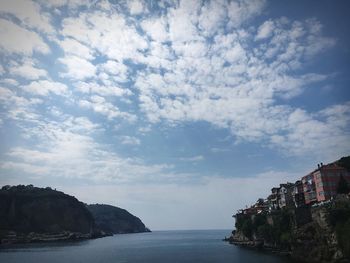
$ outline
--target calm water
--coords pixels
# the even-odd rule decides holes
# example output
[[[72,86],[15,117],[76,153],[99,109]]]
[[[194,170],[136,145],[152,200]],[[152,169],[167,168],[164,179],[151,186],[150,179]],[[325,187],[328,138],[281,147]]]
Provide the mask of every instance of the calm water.
[[[150,233],[118,235],[100,239],[69,243],[32,244],[0,249],[0,263],[22,262],[32,263],[44,262],[57,263],[68,262],[73,263],[77,262],[86,263],[111,263],[134,262],[150,262],[154,263],[163,262],[250,262],[286,263],[284,262],[291,262],[285,258],[261,252],[236,247],[220,240],[225,236],[229,236],[230,231],[218,230],[207,230],[203,231],[158,231]]]

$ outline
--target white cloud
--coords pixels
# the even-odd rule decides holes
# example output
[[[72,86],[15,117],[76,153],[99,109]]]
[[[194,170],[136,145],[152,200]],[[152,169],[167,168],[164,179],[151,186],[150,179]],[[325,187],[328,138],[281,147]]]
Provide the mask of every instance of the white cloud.
[[[117,61],[122,61],[125,59],[130,59],[137,60],[138,58],[143,56],[141,51],[147,49],[147,41],[141,36],[137,32],[134,26],[127,24],[123,16],[116,14],[112,14],[108,16],[104,13],[99,11],[87,14],[82,14],[78,17],[64,19],[62,23],[62,34],[66,37],[70,37],[75,39],[91,48],[96,50],[110,59],[113,59]]]
[[[59,42],[58,42],[60,46],[64,52],[66,56],[70,56],[70,55],[79,57],[83,59],[90,60],[94,58],[93,55],[93,50],[86,46],[71,38],[63,38],[65,39]]]
[[[180,158],[181,161],[192,162],[196,162],[204,160],[204,156],[200,155],[196,155],[198,156],[188,157],[184,157]]]
[[[118,107],[109,102],[104,99],[106,98],[96,95],[90,96],[90,100],[85,100],[83,99],[78,101],[78,105],[83,108],[90,109],[91,109],[95,112],[101,114],[105,116],[109,119],[111,120],[117,118],[121,118],[126,120],[130,122],[134,122],[138,119],[135,115],[125,112],[120,111]]]
[[[273,32],[274,28],[274,22],[270,20],[266,21],[258,28],[257,36],[256,34],[256,39],[259,40],[267,38],[271,36]]]
[[[45,13],[40,10],[40,5],[30,0],[12,0],[10,1],[0,1],[0,13],[7,13],[11,14],[15,16],[26,26],[35,28],[46,33],[52,33],[55,31],[51,23],[49,14]]]
[[[129,80],[128,75],[128,67],[124,64],[117,61],[112,60],[108,60],[107,62],[97,65],[99,66],[99,71],[103,73],[105,73],[109,75],[112,75],[113,80],[116,81],[121,82],[125,82]]]
[[[50,8],[60,8],[66,6],[71,11],[76,11],[76,9],[80,6],[91,6],[92,4],[96,4],[95,2],[91,2],[78,0],[49,0],[51,1],[43,0],[38,0],[41,4],[46,6]]]
[[[198,16],[196,15],[200,7],[200,3],[195,1],[181,1],[178,7],[173,9],[169,10],[168,14],[169,32],[170,40],[173,42],[186,42],[191,41],[202,40],[202,36],[199,36],[196,24],[198,21]]]
[[[0,99],[1,103],[5,110],[4,114],[6,118],[12,119],[18,121],[18,125],[22,125],[22,122],[36,121],[38,118],[38,113],[37,115],[31,107],[42,103],[42,100],[36,98],[32,98],[28,99],[24,97],[17,95],[16,92],[8,88],[0,87]]]
[[[59,62],[66,66],[66,70],[65,73],[62,73],[62,76],[72,78],[70,79],[82,80],[94,77],[96,72],[96,67],[91,63],[87,60],[76,56],[67,56],[59,59]]]
[[[4,79],[0,80],[1,82],[8,85],[17,86],[19,84],[17,80],[13,79],[12,79],[6,78],[8,79]]]
[[[242,1],[230,2],[227,15],[230,20],[224,24],[217,14],[222,4],[213,1],[202,6],[195,2],[182,1],[174,8],[169,8],[165,22],[163,17],[154,18],[142,22],[145,31],[154,40],[161,39],[161,36],[152,36],[152,26],[158,27],[169,24],[169,46],[151,40],[146,58],[142,62],[153,69],[139,70],[135,83],[140,92],[139,99],[141,108],[146,114],[150,122],[165,120],[173,124],[185,121],[205,121],[223,128],[229,128],[235,139],[256,142],[270,142],[275,148],[286,149],[279,136],[286,133],[292,136],[294,132],[287,120],[295,109],[289,106],[287,101],[300,95],[308,87],[326,80],[329,76],[313,73],[295,74],[295,70],[301,70],[306,59],[310,59],[309,49],[315,50],[315,54],[331,47],[330,42],[335,40],[324,37],[317,21],[291,21],[285,18],[266,21],[257,31],[245,29],[244,24],[252,17],[260,13],[265,5],[264,1]],[[310,151],[310,147],[303,147],[290,145],[290,153],[300,155]],[[237,28],[229,34],[211,28],[212,24]],[[213,34],[215,42],[204,41],[203,35]],[[258,42],[256,47],[251,47],[251,41],[255,39],[266,39]],[[316,121],[316,115],[305,113],[311,120]],[[199,24],[201,14],[208,24]],[[313,48],[316,42],[321,48]],[[323,121],[318,121],[323,125],[330,126]],[[303,144],[300,136],[295,137]],[[165,29],[161,35],[167,36]],[[212,22],[205,18],[211,16]],[[224,21],[225,14],[220,14]],[[341,135],[345,132],[338,130]],[[164,70],[164,74],[157,73]],[[336,147],[336,143],[330,147]],[[316,134],[317,138],[323,139]]]
[[[138,15],[145,12],[147,10],[145,6],[143,1],[135,0],[131,0],[127,1],[127,6],[128,4],[129,11],[131,15]]]
[[[100,96],[114,96],[118,97],[127,96],[132,94],[130,90],[125,88],[121,88],[116,86],[110,86],[100,85],[94,82],[79,82],[75,84],[75,85],[77,89],[78,90],[83,93],[96,94]]]
[[[221,30],[222,31],[223,30],[224,20],[226,19],[227,13],[227,6],[225,6],[225,3],[217,1],[207,1],[209,2],[205,2],[203,6],[201,7],[199,19],[199,27],[203,32],[205,36],[211,36]]]
[[[34,51],[45,54],[49,53],[50,51],[49,47],[37,33],[30,31],[19,26],[11,22],[4,19],[0,19],[0,33],[1,37],[0,42],[0,48],[8,52],[13,53],[11,52],[18,53],[28,55],[32,55]]]
[[[132,136],[121,136],[121,142],[122,144],[131,145],[140,145],[141,143],[140,139]]]
[[[17,172],[21,172],[44,179],[55,177],[59,177],[72,178],[100,182],[128,183],[138,181],[143,181],[154,180],[155,175],[161,176],[164,175],[164,180],[168,180],[168,171],[171,166],[164,164],[156,164],[150,165],[144,164],[141,160],[134,158],[123,158],[117,155],[109,146],[97,143],[92,137],[91,132],[99,128],[84,117],[75,118],[69,115],[65,120],[59,122],[39,120],[35,126],[28,126],[25,131],[27,137],[37,141],[36,147],[13,147],[7,154],[7,160],[2,160],[0,164],[1,168]]]
[[[43,96],[47,96],[51,93],[58,95],[66,95],[68,89],[66,85],[62,83],[50,81],[48,80],[41,80],[37,81],[34,81],[30,83],[30,84],[23,87],[23,91],[24,90],[31,93]]]
[[[36,67],[36,66],[33,60],[27,59],[21,64],[17,64],[17,63],[11,66],[9,72],[14,75],[15,75],[31,80],[35,80],[43,77],[47,77],[48,76],[46,70]]]
[[[142,28],[145,32],[145,33],[151,37],[154,41],[163,42],[168,40],[168,33],[166,29],[167,25],[166,19],[163,17],[160,18],[143,20],[141,23]]]
[[[266,4],[266,0],[238,0],[236,1],[231,1],[228,5],[227,10],[229,19],[228,26],[233,27],[235,28],[240,26],[248,20],[257,15],[261,13],[264,9]]]

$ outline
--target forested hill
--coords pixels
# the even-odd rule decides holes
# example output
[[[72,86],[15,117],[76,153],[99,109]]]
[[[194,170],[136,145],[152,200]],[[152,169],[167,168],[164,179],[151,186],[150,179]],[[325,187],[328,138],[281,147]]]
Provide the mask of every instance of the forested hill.
[[[142,221],[137,217],[131,214],[127,210],[123,209],[109,205],[99,204],[94,204],[87,206],[92,214],[99,229],[100,229],[106,233],[118,234],[121,233],[133,233],[146,232],[150,232],[150,229],[146,228]]]

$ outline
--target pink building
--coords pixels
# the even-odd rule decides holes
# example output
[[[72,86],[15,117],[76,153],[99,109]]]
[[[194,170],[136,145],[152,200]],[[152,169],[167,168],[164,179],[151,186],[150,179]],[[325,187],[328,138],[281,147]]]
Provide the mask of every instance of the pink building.
[[[302,178],[303,189],[304,191],[305,203],[308,204],[329,200],[337,194],[337,188],[342,175],[350,184],[350,173],[344,168],[340,166],[336,163],[332,163],[325,165],[319,164],[317,169]]]

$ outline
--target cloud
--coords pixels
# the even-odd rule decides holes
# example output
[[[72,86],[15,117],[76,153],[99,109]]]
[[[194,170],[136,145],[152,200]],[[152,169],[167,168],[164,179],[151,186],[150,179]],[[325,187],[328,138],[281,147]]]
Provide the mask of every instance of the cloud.
[[[200,15],[198,19],[199,24],[199,28],[201,29],[203,34],[206,36],[211,36],[221,30],[223,30],[224,21],[227,15],[227,6],[225,6],[225,3],[217,1],[209,1],[204,3],[200,10]]]
[[[126,120],[129,122],[134,122],[138,119],[135,115],[125,112],[120,111],[117,106],[116,106],[109,102],[103,97],[96,95],[92,95],[89,100],[85,100],[83,99],[78,101],[78,105],[83,108],[90,109],[91,109],[95,112],[101,114],[105,116],[110,120],[117,118],[121,118]]]
[[[209,150],[213,153],[223,153],[231,151],[229,150],[231,149],[223,148],[213,147]]]
[[[131,145],[140,145],[141,143],[140,139],[137,138],[132,136],[121,136],[121,142],[122,144]]]
[[[117,154],[107,145],[100,144],[94,140],[93,134],[99,131],[99,127],[95,125],[85,117],[77,117],[67,116],[64,120],[59,122],[39,120],[35,126],[27,126],[25,131],[26,137],[37,142],[35,146],[29,147],[14,147],[9,150],[6,159],[8,160],[3,159],[0,164],[1,168],[9,171],[20,172],[38,178],[46,179],[58,177],[85,180],[92,182],[132,183],[136,181],[151,181],[156,179],[172,180],[173,176],[169,171],[171,166],[164,164],[156,164],[148,165],[136,158],[122,158]]]
[[[128,4],[129,11],[131,15],[138,15],[145,12],[147,9],[145,7],[144,3],[141,1],[133,0],[129,0],[131,1],[127,1],[127,6]]]
[[[18,79],[18,83],[3,82],[5,97],[14,104],[6,103],[5,113],[10,117],[23,120],[25,115],[34,120],[39,118],[35,109],[44,100],[38,96],[45,96],[56,104],[67,103],[67,94],[72,95],[70,107],[80,107],[79,112],[102,115],[113,128],[118,120],[135,124],[139,119],[146,128],[151,124],[171,126],[188,122],[207,122],[215,127],[227,129],[235,142],[251,142],[278,150],[288,155],[306,155],[322,147],[322,154],[328,155],[346,151],[350,148],[347,142],[349,121],[346,117],[348,104],[337,104],[325,109],[311,111],[299,108],[292,100],[296,100],[304,91],[329,80],[330,74],[316,72],[317,67],[311,67],[314,58],[336,45],[336,40],[324,35],[321,23],[315,19],[295,20],[284,18],[271,18],[256,26],[248,23],[264,11],[267,1],[184,1],[161,3],[157,13],[147,9],[147,4],[140,1],[110,4],[90,4],[80,10],[78,1],[55,1],[50,4],[28,2],[32,11],[27,14],[21,10],[15,10],[12,4],[6,4],[3,18],[17,18],[12,20],[0,19],[1,31],[0,47],[3,53],[32,56],[30,60],[21,58],[20,63],[10,63],[0,69],[7,79],[22,76],[27,80]],[[39,26],[38,21],[57,21],[57,34],[50,35],[50,30]],[[57,76],[44,71],[41,67],[51,60],[58,61]],[[42,11],[50,6],[55,9],[51,16]],[[55,52],[49,56],[49,44]],[[57,98],[51,95],[62,95],[66,98]],[[12,85],[13,91],[4,87]],[[47,45],[43,39],[50,39]],[[333,139],[327,140],[330,135]]]
[[[196,155],[198,156],[188,157],[184,157],[180,158],[181,161],[192,162],[196,162],[204,160],[204,156],[200,155]]]
[[[227,9],[229,19],[228,26],[231,27],[235,28],[240,26],[247,21],[255,16],[260,14],[264,9],[266,5],[266,1],[264,0],[255,0],[249,1],[243,0],[240,0],[236,1],[231,1],[228,5],[228,11]]]
[[[178,8],[170,9],[168,13],[169,33],[170,40],[173,42],[186,42],[202,40],[204,39],[199,35],[198,36],[198,31],[196,25],[195,25],[198,19],[197,13],[200,7],[200,3],[196,1],[180,1]]]
[[[104,13],[100,11],[96,11],[88,14],[83,13],[78,17],[67,18],[63,20],[61,34],[66,37],[71,37],[91,48],[96,50],[110,59],[118,61],[122,61],[125,59],[130,59],[137,60],[138,58],[143,56],[141,51],[147,49],[147,41],[141,36],[137,32],[135,28],[132,24],[127,24],[123,16],[115,13],[108,16]]]
[[[15,64],[10,66],[9,72],[14,75],[16,75],[25,78],[25,79],[34,80],[44,77],[44,78],[48,77],[47,71],[41,68],[36,67],[35,63],[33,60],[27,59],[21,64]]]
[[[2,113],[6,119],[7,118],[18,121],[17,125],[21,126],[22,122],[26,122],[35,121],[39,118],[38,114],[34,111],[32,107],[42,103],[42,100],[35,98],[27,98],[20,96],[14,91],[10,89],[4,87],[0,87],[0,99],[1,103],[4,108]]]
[[[77,41],[71,38],[64,38],[64,40],[58,42],[60,46],[64,52],[66,56],[76,56],[83,59],[88,60],[90,60],[94,58],[93,54],[93,50]]]
[[[270,20],[266,21],[258,28],[258,31],[256,37],[257,40],[264,39],[270,37],[272,35],[274,28],[274,22]]]
[[[36,33],[23,28],[9,21],[4,19],[0,19],[0,33],[1,37],[0,42],[0,48],[6,52],[13,53],[11,52],[27,55],[32,55],[34,51],[45,54],[49,54],[50,50],[48,46],[40,36]]]
[[[83,80],[89,78],[93,78],[95,75],[96,71],[96,67],[91,63],[87,60],[76,56],[68,56],[61,58],[58,61],[64,65],[65,65],[66,69],[66,70],[62,75],[62,76],[72,78],[70,79]]]
[[[142,21],[141,24],[142,29],[144,30],[146,34],[150,36],[154,41],[160,42],[164,42],[168,40],[168,33],[166,28],[167,26],[167,22],[165,18],[163,17],[159,17],[161,18],[153,19],[147,19]]]
[[[92,2],[76,0],[52,0],[48,1],[44,0],[39,0],[39,1],[41,4],[50,8],[61,8],[65,6],[72,12],[77,11],[75,10],[81,6],[86,6],[90,7],[93,4],[97,4],[93,2]]]
[[[41,11],[40,5],[30,0],[13,0],[9,1],[0,1],[0,13],[10,14],[13,15],[19,19],[23,25],[33,28],[35,28],[46,33],[53,33],[55,30],[51,24],[51,20],[50,15]]]
[[[285,18],[267,20],[255,31],[246,29],[244,25],[248,20],[263,10],[265,5],[264,1],[242,1],[230,2],[227,11],[215,18],[216,12],[220,12],[222,3],[212,1],[200,6],[197,2],[181,2],[174,8],[169,8],[166,18],[162,17],[141,21],[144,29],[154,40],[162,38],[148,33],[154,25],[158,26],[169,25],[168,32],[164,30],[163,34],[171,43],[168,50],[153,55],[153,51],[167,45],[160,43],[155,44],[151,42],[147,57],[143,62],[151,68],[138,71],[135,84],[139,91],[140,106],[150,122],[155,123],[164,121],[174,124],[187,121],[205,121],[221,128],[228,128],[236,140],[260,143],[283,151],[288,148],[279,139],[287,134],[299,142],[288,144],[290,154],[302,155],[311,151],[311,147],[306,147],[301,137],[296,135],[292,126],[288,121],[290,116],[300,109],[289,106],[288,101],[302,94],[306,88],[324,81],[330,76],[314,73],[303,69],[303,75],[295,71],[302,69],[305,61],[309,60],[316,54],[331,47],[335,40],[323,36],[318,22],[314,20],[292,21]],[[318,119],[317,114],[305,112],[309,119],[329,128],[330,124]],[[331,146],[316,131],[312,136],[319,138],[325,147],[329,146],[336,151],[336,142]],[[220,30],[221,26],[232,27],[230,33]],[[213,42],[204,41],[207,35],[213,35]],[[255,39],[261,40],[255,46],[250,43]],[[200,25],[201,15],[207,24]],[[344,134],[345,130],[339,129],[338,134]],[[229,23],[224,19],[225,15],[230,18]],[[313,48],[316,42],[321,48]],[[311,56],[309,49],[316,50]],[[238,14],[234,19],[231,14]],[[161,23],[156,25],[157,18]],[[218,29],[213,32],[212,27]],[[168,56],[172,53],[176,56]]]
[[[42,96],[46,96],[50,94],[51,93],[58,95],[65,96],[68,90],[68,89],[66,85],[62,83],[50,81],[48,80],[41,80],[37,81],[34,81],[30,83],[30,84],[23,87],[23,91],[24,90],[31,93]]]
[[[100,96],[114,96],[119,97],[131,95],[132,93],[129,89],[117,87],[118,86],[110,86],[100,85],[95,82],[83,82],[81,81],[75,84],[74,84],[77,89],[78,90],[83,93],[92,94],[96,94]]]
[[[8,78],[0,80],[1,82],[8,85],[17,86],[19,84],[17,80]]]
[[[100,64],[99,65],[99,71],[103,73],[107,74],[107,76],[113,79],[113,81],[121,82],[125,82],[129,80],[128,71],[128,67],[124,64],[117,61],[112,60],[108,60],[107,62]]]

